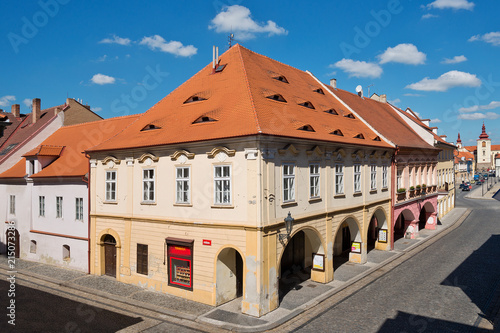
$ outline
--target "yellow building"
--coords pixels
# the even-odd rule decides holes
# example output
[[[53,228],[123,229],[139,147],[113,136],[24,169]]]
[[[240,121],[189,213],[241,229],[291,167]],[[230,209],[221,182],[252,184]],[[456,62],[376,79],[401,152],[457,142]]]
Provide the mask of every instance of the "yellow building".
[[[355,115],[324,85],[312,75],[257,54],[236,45],[171,93],[112,139],[89,150],[91,162],[90,180],[91,194],[91,273],[98,275],[110,275],[123,282],[213,305],[219,305],[241,296],[241,312],[258,317],[279,307],[280,292],[285,292],[296,276],[324,283],[334,280],[334,261],[337,256],[347,256],[352,262],[365,263],[369,249],[389,250],[391,242],[391,159],[395,149]]]

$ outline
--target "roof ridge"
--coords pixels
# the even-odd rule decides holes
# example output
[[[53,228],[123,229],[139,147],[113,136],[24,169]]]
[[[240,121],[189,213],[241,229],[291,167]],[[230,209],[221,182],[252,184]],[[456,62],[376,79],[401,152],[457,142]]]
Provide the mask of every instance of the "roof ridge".
[[[252,92],[250,88],[250,83],[248,79],[247,73],[244,60],[241,52],[241,48],[242,46],[238,44],[237,46],[239,46],[238,51],[240,58],[244,76],[251,104],[254,115],[255,121],[256,121],[257,131],[262,134],[262,131],[258,117],[257,111],[255,106]]]
[[[302,70],[300,69],[282,62],[277,60],[261,54],[244,47],[238,44],[237,45],[249,52],[253,53],[257,55],[270,60],[274,62],[276,62],[284,66],[306,73],[308,71]]]
[[[80,126],[90,125],[96,123],[104,121],[118,120],[123,119],[128,117],[132,118],[133,117],[137,117],[141,115],[142,114],[135,114],[131,115],[119,116],[105,119],[101,119],[93,121],[77,124],[62,126],[61,129],[72,128]]]

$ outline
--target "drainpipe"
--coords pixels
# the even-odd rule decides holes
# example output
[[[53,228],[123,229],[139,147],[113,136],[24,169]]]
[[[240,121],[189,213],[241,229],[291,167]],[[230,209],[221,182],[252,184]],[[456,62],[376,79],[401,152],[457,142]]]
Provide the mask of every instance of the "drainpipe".
[[[394,218],[395,194],[396,189],[395,188],[396,184],[395,179],[397,182],[396,165],[396,157],[398,153],[399,149],[397,145],[396,144],[396,149],[392,158],[391,165],[391,200],[392,198],[391,207],[391,229],[390,229],[392,233],[391,242],[391,250],[394,250],[394,227],[395,223]]]
[[[88,227],[88,274],[92,273],[91,272],[91,242],[90,235],[91,231],[90,214],[91,202],[90,193],[90,179],[91,175],[90,174],[91,169],[90,166],[90,157],[85,151],[85,156],[88,160],[88,177],[87,181],[83,180],[87,183],[88,193],[87,199],[88,203],[87,221]]]

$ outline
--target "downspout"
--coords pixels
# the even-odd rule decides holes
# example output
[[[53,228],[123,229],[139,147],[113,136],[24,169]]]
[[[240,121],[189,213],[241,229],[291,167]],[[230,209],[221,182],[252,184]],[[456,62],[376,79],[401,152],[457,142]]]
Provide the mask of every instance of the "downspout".
[[[91,202],[90,193],[91,195],[90,188],[90,170],[91,172],[90,163],[90,157],[85,151],[85,156],[88,160],[88,177],[86,181],[85,180],[83,175],[82,178],[83,181],[87,183],[88,193],[87,201],[88,203],[87,221],[88,227],[88,274],[92,273],[91,272],[91,241],[90,237],[91,229],[90,214]]]
[[[396,157],[398,153],[399,149],[399,148],[396,144],[396,149],[392,158],[391,165],[391,219],[391,230],[392,234],[391,241],[391,250],[394,250],[394,229],[395,223],[394,219],[395,201],[395,193],[396,189],[395,188],[396,184],[395,183],[395,179],[397,182],[396,165]]]

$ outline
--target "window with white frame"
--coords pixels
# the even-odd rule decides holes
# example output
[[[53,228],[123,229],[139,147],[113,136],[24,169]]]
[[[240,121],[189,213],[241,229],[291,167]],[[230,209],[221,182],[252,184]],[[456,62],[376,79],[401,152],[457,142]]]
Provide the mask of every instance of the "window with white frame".
[[[309,165],[310,175],[310,198],[318,198],[320,195],[320,168],[319,164],[314,163],[316,164],[311,164]]]
[[[370,181],[371,179],[370,186],[371,190],[375,190],[377,188],[376,173],[376,165],[371,165],[370,168]]]
[[[388,169],[387,165],[383,165],[382,168],[382,188],[387,188],[388,186]]]
[[[62,218],[63,216],[63,197],[59,196],[57,196],[56,199],[56,218]]]
[[[295,165],[293,164],[284,164],[283,167],[283,202],[290,202],[295,200]]]
[[[361,165],[359,164],[354,164],[354,192],[361,192]]]
[[[45,215],[45,196],[39,196],[39,215],[40,217],[44,217]]]
[[[143,201],[146,202],[151,202],[155,201],[155,170],[153,169],[143,169]]]
[[[110,171],[106,171],[105,190],[105,195],[106,201],[116,201],[116,190],[117,184],[116,173],[115,169]]]
[[[185,204],[190,204],[190,167],[176,167],[176,203]]]
[[[15,195],[10,195],[9,202],[9,212],[11,215],[15,215],[16,210],[15,209]]]
[[[335,194],[343,194],[344,192],[344,165],[342,164],[336,164],[335,167]]]
[[[402,187],[402,177],[403,169],[398,169],[397,172],[397,189],[403,188]]]
[[[222,165],[220,166],[214,166],[214,186],[215,204],[231,204],[231,165]]]
[[[76,198],[75,201],[75,219],[80,221],[83,220],[83,198]]]

